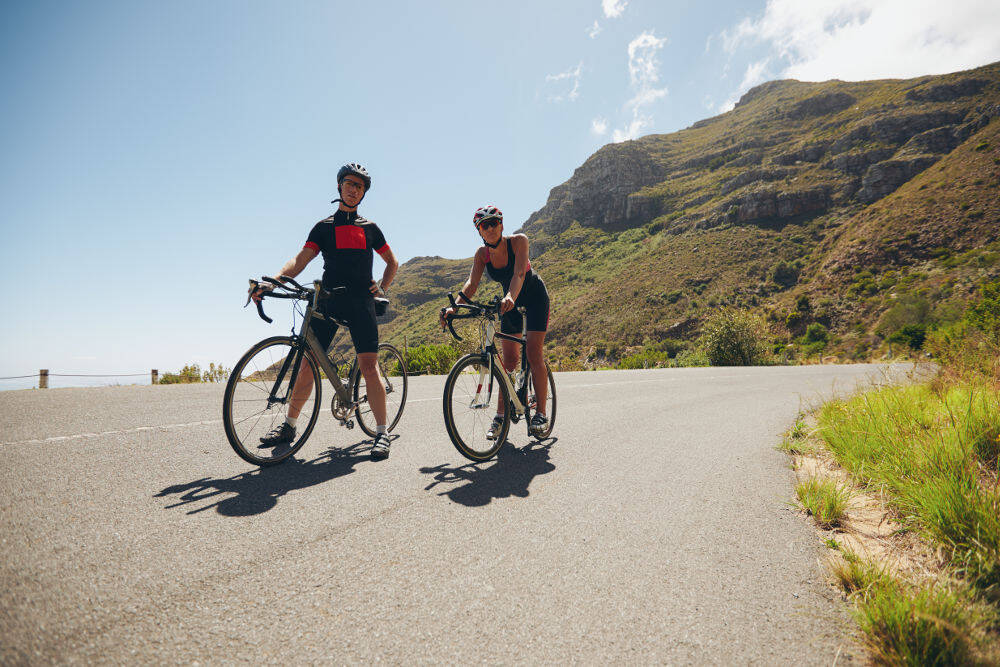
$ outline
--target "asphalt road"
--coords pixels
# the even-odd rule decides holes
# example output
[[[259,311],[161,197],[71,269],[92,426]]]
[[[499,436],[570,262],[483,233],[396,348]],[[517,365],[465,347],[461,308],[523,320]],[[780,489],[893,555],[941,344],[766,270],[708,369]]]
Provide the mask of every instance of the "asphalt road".
[[[873,366],[809,366],[785,368],[713,368],[556,374],[559,408],[553,440],[530,445],[522,423],[512,427],[510,443],[493,463],[472,465],[454,450],[443,427],[440,398],[444,377],[412,377],[408,403],[389,460],[372,462],[363,433],[338,427],[327,411],[297,459],[264,471],[251,467],[232,453],[220,422],[222,387],[199,385],[0,392],[0,541],[0,663],[437,662],[453,663],[626,662],[686,664],[840,664],[862,656],[849,638],[850,621],[821,564],[824,550],[808,520],[789,507],[793,479],[786,456],[773,449],[801,409],[866,382],[886,382],[886,369]]]

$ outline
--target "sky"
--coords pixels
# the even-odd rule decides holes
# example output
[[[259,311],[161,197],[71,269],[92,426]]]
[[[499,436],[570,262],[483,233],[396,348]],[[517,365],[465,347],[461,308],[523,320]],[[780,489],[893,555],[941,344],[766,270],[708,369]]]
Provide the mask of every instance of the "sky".
[[[374,181],[359,211],[380,226],[400,263],[417,256],[471,257],[479,241],[470,221],[475,208],[492,203],[503,210],[508,233],[519,227],[586,158],[606,143],[683,129],[698,120],[728,111],[746,90],[769,79],[805,80],[899,78],[956,71],[1000,61],[1000,4],[994,0],[780,0],[693,2],[666,0],[509,0],[505,3],[287,0],[58,1],[9,0],[0,10],[0,260],[9,272],[0,308],[0,378],[32,374],[144,374],[139,377],[51,378],[50,387],[148,381],[148,370],[175,371],[187,363],[232,365],[253,341],[290,330],[289,308],[271,304],[273,326],[243,307],[248,278],[274,273],[301,248],[312,225],[332,212],[336,170],[349,160],[366,164]],[[35,386],[37,378],[0,380],[0,390]],[[321,258],[301,274],[307,280],[321,276]]]

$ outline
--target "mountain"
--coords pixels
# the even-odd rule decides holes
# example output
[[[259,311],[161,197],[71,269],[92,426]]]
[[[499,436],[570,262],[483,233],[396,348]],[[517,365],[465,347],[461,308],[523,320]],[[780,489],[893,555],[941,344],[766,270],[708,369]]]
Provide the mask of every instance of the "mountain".
[[[1000,274],[1000,62],[971,71],[905,80],[809,83],[792,80],[770,81],[747,92],[732,111],[699,122],[683,130],[604,146],[579,167],[520,228],[531,239],[532,263],[547,283],[553,303],[548,346],[564,368],[583,366],[669,339],[693,341],[706,317],[723,306],[750,308],[768,315],[777,349],[799,339],[814,322],[831,333],[824,352],[845,359],[867,359],[882,348],[885,338],[901,327],[946,319],[963,306],[980,284]],[[472,261],[420,256],[402,265],[393,293],[394,304],[382,336],[415,344],[446,341],[434,324],[445,292],[461,286]]]

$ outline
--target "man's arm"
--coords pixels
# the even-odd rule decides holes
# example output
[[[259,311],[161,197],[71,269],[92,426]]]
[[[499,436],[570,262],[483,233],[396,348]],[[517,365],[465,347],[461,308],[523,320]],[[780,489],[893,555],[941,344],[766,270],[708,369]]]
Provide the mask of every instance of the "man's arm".
[[[318,255],[318,251],[307,245],[296,255],[296,256],[288,261],[273,277],[277,279],[283,275],[293,278],[303,271],[308,264]],[[252,295],[254,301],[259,302],[263,291],[270,288],[270,286],[262,283]]]
[[[379,253],[386,264],[380,284],[380,288],[385,292],[393,280],[398,270],[398,263],[391,249],[386,245],[384,250]]]
[[[318,251],[309,245],[305,245],[295,257],[288,261],[274,277],[277,278],[282,275],[288,276],[294,278],[305,269],[305,267],[318,255]]]

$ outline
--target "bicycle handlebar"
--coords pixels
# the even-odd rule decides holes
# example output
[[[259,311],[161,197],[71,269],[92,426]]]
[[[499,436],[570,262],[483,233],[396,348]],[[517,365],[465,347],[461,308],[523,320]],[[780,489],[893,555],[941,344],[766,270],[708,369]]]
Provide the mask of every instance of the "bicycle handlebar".
[[[261,286],[261,281],[271,285],[275,288],[280,288],[286,292],[280,293],[269,290],[260,294],[261,299],[255,302],[259,317],[268,323],[272,323],[273,319],[267,316],[263,309],[263,301],[264,297],[284,299],[312,300],[316,289],[302,286],[289,276],[283,275],[278,279],[268,276],[262,276],[261,280],[249,279],[251,287],[245,306],[249,304],[253,295]],[[321,295],[328,296],[347,291],[346,287],[340,286],[329,290],[321,289]],[[292,287],[284,283],[291,283]]]
[[[456,319],[466,319],[494,315],[499,315],[499,310],[501,299],[495,297],[487,304],[476,302],[462,294],[462,298],[467,300],[469,303],[456,303],[453,293],[448,292],[447,296],[452,308],[456,310],[463,308],[468,309],[470,312],[463,314],[454,313],[449,316],[445,317],[445,321],[453,337],[457,340],[462,341],[462,337],[457,334],[453,328],[452,321]],[[441,314],[443,317],[447,308],[441,308]]]

